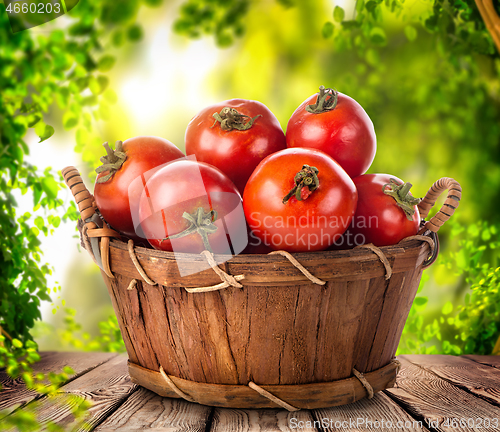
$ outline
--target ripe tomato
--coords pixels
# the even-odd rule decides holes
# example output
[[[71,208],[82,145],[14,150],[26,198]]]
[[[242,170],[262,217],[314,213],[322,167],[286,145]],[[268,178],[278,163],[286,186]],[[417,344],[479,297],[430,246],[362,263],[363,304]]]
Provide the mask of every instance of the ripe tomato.
[[[171,142],[163,138],[148,136],[141,136],[125,140],[122,145],[118,140],[115,151],[111,150],[106,142],[104,145],[109,155],[100,158],[104,165],[97,169],[98,174],[94,189],[94,196],[96,204],[102,216],[114,229],[131,238],[138,239],[135,232],[132,214],[137,214],[137,208],[140,196],[142,192],[142,187],[131,187],[132,182],[149,170],[176,159],[184,157],[183,153]],[[109,163],[116,163],[116,170],[109,170]]]
[[[339,164],[326,154],[318,150],[297,148],[281,150],[269,156],[260,163],[250,178],[244,191],[243,202],[246,217],[253,234],[260,238],[264,243],[276,250],[282,249],[291,252],[324,250],[339,236],[345,231],[350,224],[356,208],[357,192],[353,182]]]
[[[358,192],[358,203],[356,212],[351,225],[341,239],[335,242],[340,246],[348,248],[363,244],[372,243],[376,246],[383,246],[394,245],[406,237],[414,235],[418,232],[420,220],[419,211],[417,205],[421,200],[415,198],[409,193],[410,183],[405,183],[399,178],[386,174],[366,174],[353,179]]]
[[[233,183],[218,169],[205,163],[186,160],[172,162],[157,171],[145,182],[145,186],[139,202],[139,216],[141,228],[149,242],[156,249],[179,252],[199,253],[206,249],[219,254],[231,254],[231,248],[226,235],[231,234],[229,241],[237,243],[234,248],[238,254],[246,245],[246,228],[244,215],[241,206],[241,196]]]
[[[186,155],[194,154],[198,161],[206,162],[221,169],[234,183],[242,195],[246,182],[260,161],[269,154],[286,148],[285,136],[277,119],[271,111],[262,103],[255,101],[240,99],[231,99],[208,107],[199,112],[188,124],[185,135]]]
[[[319,94],[315,94],[303,102],[294,112],[288,122],[286,134],[287,147],[303,147],[319,149],[325,152],[337,161],[352,178],[365,173],[373,161],[376,151],[376,137],[372,121],[360,104],[348,96],[331,89],[326,89],[321,85]]]

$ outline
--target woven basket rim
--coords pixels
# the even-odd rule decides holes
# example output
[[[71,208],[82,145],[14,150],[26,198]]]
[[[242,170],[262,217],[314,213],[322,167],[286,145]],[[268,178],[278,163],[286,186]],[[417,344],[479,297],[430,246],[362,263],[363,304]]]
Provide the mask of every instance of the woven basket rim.
[[[294,257],[301,262],[314,261],[321,259],[349,258],[366,256],[370,259],[378,260],[377,256],[369,250],[362,248],[355,248],[343,250],[330,250],[290,253]],[[205,261],[204,257],[199,254],[191,253],[175,252],[164,251],[138,245],[134,245],[135,253],[152,257],[156,257],[169,260],[196,261]],[[280,255],[258,254],[245,254],[241,253],[233,256],[220,254],[214,254],[215,258],[237,264],[244,263],[250,261],[253,263],[262,262],[279,262],[287,259]],[[416,249],[428,246],[427,243],[417,240],[410,240],[402,244],[403,243],[381,247],[379,248],[385,255],[392,255],[405,252],[412,249]],[[110,243],[110,247],[115,247],[121,250],[127,250],[128,246],[126,242],[118,239],[112,239]]]

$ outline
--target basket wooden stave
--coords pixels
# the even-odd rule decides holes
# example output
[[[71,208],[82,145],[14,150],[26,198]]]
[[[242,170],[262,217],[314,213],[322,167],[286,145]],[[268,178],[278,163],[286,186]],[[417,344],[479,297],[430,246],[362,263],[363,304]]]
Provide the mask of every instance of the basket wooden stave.
[[[132,380],[164,396],[181,397],[204,404],[240,408],[261,408],[276,407],[278,403],[248,387],[253,382],[298,408],[318,408],[349,403],[393,385],[398,365],[392,362],[427,259],[431,251],[431,244],[416,239],[380,249],[387,259],[392,271],[390,278],[380,260],[372,251],[361,249],[294,254],[295,258],[316,277],[326,281],[325,286],[314,283],[281,255],[239,255],[219,266],[229,275],[243,275],[240,288],[230,286],[217,291],[190,293],[185,288],[220,284],[221,278],[211,268],[180,278],[176,257],[195,269],[206,262],[202,255],[176,254],[139,247],[109,237],[114,235],[108,229],[89,226],[81,232],[83,237],[98,230],[105,230],[106,237],[97,236],[100,245],[102,273],[115,309],[129,357],[129,370]],[[460,198],[460,187],[453,179],[441,179],[432,186],[420,209],[426,214],[442,191],[448,189],[447,204],[422,230],[427,236],[451,216]],[[77,202],[84,202],[80,211],[87,222],[94,207],[91,194],[78,187]],[[66,169],[63,173],[68,183],[79,176],[76,170]],[[368,382],[368,386],[353,376],[354,371],[360,371]],[[160,372],[162,368],[170,382]],[[108,244],[103,246],[104,237]]]

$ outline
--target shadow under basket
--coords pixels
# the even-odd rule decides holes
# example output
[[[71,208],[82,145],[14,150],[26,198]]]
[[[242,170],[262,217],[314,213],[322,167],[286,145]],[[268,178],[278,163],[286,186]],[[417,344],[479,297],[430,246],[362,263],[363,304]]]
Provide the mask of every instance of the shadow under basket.
[[[96,214],[94,201],[74,166],[63,169],[64,178],[74,195],[80,211],[82,243],[99,266],[110,295],[129,357],[129,371],[132,381],[162,396],[180,398],[206,405],[233,408],[284,408],[290,410],[322,408],[351,403],[394,385],[399,365],[395,353],[424,268],[435,259],[438,249],[436,232],[457,207],[461,196],[460,185],[452,179],[444,178],[435,183],[419,206],[422,218],[426,216],[440,194],[448,189],[448,196],[440,211],[431,220],[424,222],[420,233],[392,246],[377,248],[370,245],[349,250],[289,254],[281,251],[266,255],[239,255],[218,266],[210,253],[194,254],[176,254],[135,246],[132,240],[126,243]],[[180,276],[176,258],[194,269],[204,268],[185,277]]]

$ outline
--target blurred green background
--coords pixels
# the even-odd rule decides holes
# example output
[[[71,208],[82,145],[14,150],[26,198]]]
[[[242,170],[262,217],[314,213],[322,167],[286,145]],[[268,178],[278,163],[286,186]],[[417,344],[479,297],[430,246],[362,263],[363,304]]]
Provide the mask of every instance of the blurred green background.
[[[104,152],[101,144],[140,135],[155,135],[167,138],[183,150],[184,130],[190,119],[207,105],[235,97],[263,101],[278,118],[284,130],[292,111],[323,84],[357,99],[374,122],[379,147],[370,173],[389,173],[412,183],[414,196],[421,196],[440,177],[454,177],[464,189],[462,204],[452,220],[440,230],[441,254],[436,264],[426,271],[406,327],[398,353],[500,353],[500,295],[497,269],[500,244],[500,57],[473,1],[329,0],[189,0],[185,1],[149,0],[91,0],[79,3],[69,14],[42,26],[12,35],[6,15],[0,4],[0,130],[4,156],[13,159],[0,166],[5,184],[16,198],[15,206],[5,197],[2,211],[10,217],[1,221],[5,239],[16,232],[28,239],[39,238],[38,252],[31,254],[28,240],[21,248],[31,259],[19,258],[42,269],[37,281],[22,286],[28,271],[13,273],[1,287],[0,326],[24,341],[34,336],[41,349],[122,349],[108,294],[97,268],[84,252],[77,252],[73,201],[66,190],[49,182],[64,165],[77,165],[91,190],[95,168]],[[21,309],[25,301],[44,313],[25,322],[14,319],[7,304]],[[46,262],[54,268],[52,276],[42,264]],[[55,241],[41,234],[53,230]],[[4,250],[14,250],[12,244],[3,244]],[[21,149],[21,156],[13,151],[13,145]],[[7,296],[14,289],[20,296]],[[25,211],[31,214],[19,222]]]

